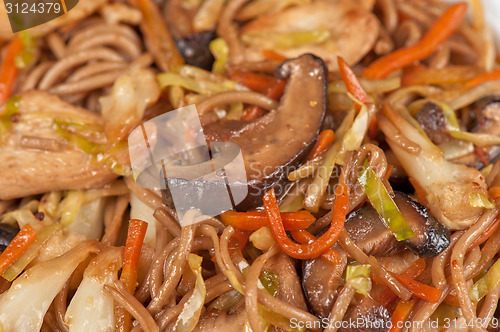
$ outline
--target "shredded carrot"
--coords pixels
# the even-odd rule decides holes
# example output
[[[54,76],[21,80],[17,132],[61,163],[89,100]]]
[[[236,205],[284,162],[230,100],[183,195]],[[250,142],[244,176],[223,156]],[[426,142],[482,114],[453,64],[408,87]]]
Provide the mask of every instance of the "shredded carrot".
[[[349,92],[357,99],[364,104],[371,103],[371,100],[368,95],[362,87],[358,79],[349,65],[344,61],[342,57],[337,57],[340,73],[346,86],[348,92]],[[359,108],[359,104],[357,107]]]
[[[374,140],[377,138],[378,130],[378,125],[377,118],[376,114],[374,114],[371,119],[370,122],[368,129],[368,137],[373,140]]]
[[[133,295],[137,285],[138,265],[141,253],[143,243],[148,225],[145,221],[135,219],[131,219],[129,223],[128,232],[124,251],[122,272],[120,278],[129,292]],[[115,326],[121,331],[129,331],[131,328],[131,316],[122,306],[115,306]]]
[[[346,215],[349,209],[349,187],[344,184],[340,184],[336,190],[336,195],[332,212],[332,221],[328,230],[320,237],[310,244],[299,244],[294,242],[288,237],[283,225],[281,218],[277,201],[273,189],[269,190],[263,197],[264,206],[270,222],[272,231],[276,241],[282,250],[291,257],[299,259],[308,259],[317,257],[333,246],[339,237],[344,225]]]
[[[424,189],[416,180],[411,177],[410,176],[409,180],[415,190],[415,193],[420,204],[421,204],[426,207],[430,206],[428,205],[427,194]]]
[[[228,77],[232,80],[240,83],[246,86],[250,89],[257,92],[262,93],[266,92],[269,88],[274,82],[275,78],[269,75],[258,74],[250,72],[242,71],[235,71]]]
[[[37,232],[30,224],[26,224],[18,233],[12,240],[6,248],[0,255],[0,275],[2,275],[27,249],[37,238]]]
[[[228,225],[230,225],[239,230],[248,231],[253,231],[265,226],[269,226],[269,222],[267,214],[263,211],[243,212],[227,211],[220,215],[222,221]],[[306,229],[308,227],[317,219],[309,212],[305,210],[294,212],[284,212],[280,213],[285,230],[289,231]]]
[[[458,297],[454,295],[450,294],[449,294],[445,297],[444,302],[445,302],[451,305],[456,307],[460,307],[460,303]]]
[[[15,80],[17,76],[18,70],[15,64],[15,58],[19,55],[22,50],[23,46],[22,40],[16,36],[9,44],[6,49],[6,51],[0,70],[0,104],[3,103],[10,97]]]
[[[310,160],[316,158],[320,153],[324,151],[332,144],[335,139],[335,135],[334,131],[330,129],[327,129],[323,131],[318,135],[318,138],[307,159]]]
[[[500,186],[495,186],[493,187],[492,187],[488,190],[489,194],[491,197],[496,199],[496,198],[500,197]]]
[[[408,301],[400,300],[397,305],[393,313],[392,318],[392,324],[391,328],[388,332],[399,332],[403,326],[403,324],[409,315],[415,303],[415,299],[411,299]]]
[[[444,41],[448,39],[459,26],[466,14],[467,10],[467,4],[463,2],[452,5],[435,21],[433,25],[417,43],[413,46],[399,49],[387,55],[382,57],[375,61],[364,70],[364,77],[368,78],[377,79],[385,78],[393,72],[412,64],[417,61],[422,60],[430,56]]]
[[[402,275],[394,274],[392,275],[415,296],[424,300],[434,303],[438,302],[442,294],[442,291],[438,289],[419,282],[409,277]]]
[[[487,165],[490,163],[489,156],[485,151],[483,147],[477,146],[475,146],[475,153],[480,161],[485,165]]]
[[[135,219],[131,219],[129,225],[124,253],[122,273],[120,279],[131,293],[133,293],[135,289],[137,281],[137,268],[145,235],[148,225],[145,221]]]
[[[272,83],[271,83],[266,91],[266,96],[275,100],[279,100],[283,94],[286,84],[286,80],[282,80],[274,79]],[[242,119],[246,121],[250,121],[260,117],[265,114],[265,110],[263,108],[256,106],[251,106],[245,110],[245,113]]]
[[[240,251],[244,249],[248,241],[250,234],[250,232],[246,231],[239,230],[237,229],[233,235],[238,241],[238,244]]]
[[[500,218],[497,218],[477,239],[470,245],[467,251],[469,251],[485,242],[497,231],[500,225]]]
[[[293,238],[293,239],[302,244],[308,244],[313,243],[316,239],[316,237],[307,231],[305,230],[301,230],[297,231],[292,231],[291,234]],[[338,264],[340,262],[340,258],[338,252],[335,250],[330,248],[325,252],[321,255],[334,264]]]
[[[278,53],[273,50],[269,49],[266,49],[262,51],[262,55],[268,60],[273,60],[282,61],[287,60],[287,57],[284,56]]]
[[[500,69],[496,69],[496,70],[489,72],[481,74],[470,80],[465,83],[464,86],[468,88],[471,88],[486,82],[489,81],[496,80],[500,80]]]
[[[402,273],[402,275],[413,279],[417,279],[424,271],[426,267],[425,258],[421,258],[417,260],[409,267]],[[392,303],[397,300],[398,296],[390,289],[388,287],[379,295],[374,299],[378,302],[384,306],[387,307]],[[382,284],[382,282],[378,282],[376,283]],[[375,280],[374,276],[371,278]]]

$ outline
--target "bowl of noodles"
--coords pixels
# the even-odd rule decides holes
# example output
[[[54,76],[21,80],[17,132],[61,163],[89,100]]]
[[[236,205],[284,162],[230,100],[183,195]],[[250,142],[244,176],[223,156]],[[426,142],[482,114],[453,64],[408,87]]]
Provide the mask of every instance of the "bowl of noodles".
[[[500,331],[500,258],[500,60],[497,41],[499,4],[495,1],[389,0],[164,0],[82,0],[74,6],[62,3],[66,14],[12,34],[8,16],[0,19],[0,331],[466,331]]]

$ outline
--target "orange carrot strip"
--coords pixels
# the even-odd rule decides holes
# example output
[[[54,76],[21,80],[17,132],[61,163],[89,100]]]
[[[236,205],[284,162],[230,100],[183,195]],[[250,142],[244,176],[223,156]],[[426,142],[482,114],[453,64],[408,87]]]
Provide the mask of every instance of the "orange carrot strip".
[[[334,131],[330,129],[327,129],[323,131],[318,135],[318,138],[307,159],[310,160],[316,158],[320,153],[324,151],[332,144],[335,139],[335,135]]]
[[[138,264],[141,253],[143,243],[148,225],[145,221],[135,219],[131,219],[129,223],[128,232],[124,251],[122,272],[120,278],[127,290],[133,295],[137,286]],[[115,306],[115,325],[119,331],[129,331],[131,328],[131,316],[122,306]]]
[[[438,289],[419,282],[413,279],[403,275],[391,274],[409,290],[413,295],[417,297],[425,300],[434,303],[438,302],[442,294],[442,291]]]
[[[348,92],[349,92],[361,102],[364,104],[371,103],[371,100],[368,95],[362,87],[358,79],[348,64],[341,57],[337,57],[340,73],[346,86]],[[359,105],[357,105],[359,111]]]
[[[273,50],[269,49],[266,49],[262,51],[262,55],[268,60],[275,60],[282,61],[287,60],[287,57],[284,56],[278,53]]]
[[[450,37],[460,24],[465,16],[467,11],[467,4],[462,2],[451,5],[434,23],[432,27],[427,31],[420,41],[413,46],[399,49],[387,55],[382,57],[375,61],[364,70],[364,77],[368,78],[377,79],[385,78],[394,71],[405,67],[415,62],[429,57],[437,48],[441,44]]]
[[[263,197],[264,206],[270,222],[272,231],[276,241],[282,250],[291,257],[299,259],[308,259],[317,257],[333,246],[338,239],[343,228],[349,205],[349,187],[344,184],[341,184],[337,187],[334,205],[332,209],[333,214],[331,224],[328,230],[320,237],[310,244],[299,244],[292,241],[287,235],[284,228],[280,214],[278,205],[273,189],[269,190]]]
[[[409,315],[415,303],[415,299],[411,299],[408,301],[400,300],[397,305],[393,313],[392,318],[392,324],[391,328],[388,332],[399,332],[403,326],[403,324]]]
[[[122,273],[120,279],[131,293],[135,291],[137,280],[137,269],[142,247],[148,224],[144,221],[136,219],[131,219],[129,225],[124,254]]]
[[[413,279],[417,279],[424,271],[426,267],[425,258],[420,258],[411,265],[402,275]],[[381,294],[377,296],[375,300],[384,306],[387,307],[396,300],[397,300],[398,296],[387,287]],[[381,284],[381,282],[378,283]]]
[[[22,50],[23,46],[22,42],[20,38],[16,36],[7,46],[6,51],[0,70],[0,104],[5,102],[11,95],[12,90],[16,77],[17,77],[18,69],[15,64],[15,58],[19,55]]]
[[[234,71],[229,77],[231,80],[236,81],[246,86],[250,89],[257,92],[262,93],[266,92],[275,80],[275,78],[269,75],[258,74],[250,72],[240,71]]]
[[[494,186],[496,187],[491,187],[488,191],[490,196],[494,198],[496,198],[500,197],[500,186]]]
[[[474,248],[480,245],[490,238],[498,229],[500,225],[500,218],[497,218],[474,242],[470,245],[467,251],[469,251]]]
[[[316,237],[307,231],[305,230],[301,230],[297,231],[292,231],[291,234],[294,240],[301,244],[309,244],[315,241]],[[325,258],[330,261],[334,264],[338,264],[340,262],[340,258],[338,252],[333,249],[330,248],[325,252],[321,255]]]
[[[283,94],[286,84],[286,80],[281,80],[275,79],[270,85],[266,92],[266,96],[275,100],[279,100]],[[265,110],[258,106],[250,106],[246,111],[242,119],[246,121],[250,121],[260,117],[265,114]]]
[[[239,230],[248,231],[253,231],[265,226],[269,226],[269,221],[265,211],[242,212],[228,211],[220,215],[222,221],[228,225],[230,225]],[[316,220],[314,216],[306,210],[294,212],[282,212],[281,216],[285,230],[301,230],[308,227]]]
[[[3,275],[6,270],[18,259],[37,238],[37,232],[30,224],[26,224],[18,233],[12,240],[6,248],[0,255],[0,275]]]
[[[460,307],[460,303],[458,297],[454,295],[450,294],[449,294],[445,297],[444,302],[445,302],[453,306]]]
[[[500,80],[500,69],[496,69],[496,70],[479,75],[465,83],[464,86],[468,88],[474,87],[488,81],[496,80]]]

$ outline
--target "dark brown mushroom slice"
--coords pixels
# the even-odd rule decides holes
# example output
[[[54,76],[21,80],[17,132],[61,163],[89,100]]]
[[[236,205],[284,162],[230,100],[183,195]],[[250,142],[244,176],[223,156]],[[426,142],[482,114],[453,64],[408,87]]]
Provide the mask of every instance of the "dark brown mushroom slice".
[[[403,215],[412,228],[416,236],[403,241],[406,245],[421,257],[435,257],[449,245],[450,241],[450,231],[447,227],[440,223],[428,213],[426,208],[403,193],[395,191],[393,199]]]
[[[17,234],[19,232],[19,228],[5,223],[0,223],[0,252],[3,252]]]
[[[235,202],[237,210],[246,210],[261,204],[263,194],[274,187],[277,194],[282,193],[288,182],[287,176],[289,172],[300,166],[315,142],[323,121],[326,110],[326,88],[327,70],[323,60],[311,54],[305,54],[298,58],[285,61],[280,67],[278,75],[283,78],[288,77],[287,85],[279,106],[277,110],[273,110],[258,119],[244,123],[231,121],[222,121],[215,126],[211,125],[207,135],[210,142],[212,138],[222,139],[227,138],[227,142],[236,144],[241,150],[245,166],[247,183],[231,183],[232,189],[242,185],[248,188],[248,195],[239,203]],[[168,178],[167,182],[169,187],[174,186],[178,189],[187,188],[193,188],[194,180],[185,181],[181,178],[176,179]],[[201,183],[196,187],[199,192],[206,190],[211,191],[211,185],[207,183]],[[168,191],[163,189],[162,193],[165,201],[169,202]],[[186,193],[187,198],[193,196]]]
[[[347,263],[347,257],[344,251],[339,250],[340,258],[340,263],[335,264],[323,257],[320,257],[304,261],[302,267],[302,287],[312,311],[317,315],[323,318],[327,318],[331,311],[338,293],[338,289],[341,283],[342,275]]]
[[[395,191],[393,197],[394,201],[405,218],[415,232],[416,236],[412,238],[399,242],[385,224],[375,209],[367,202],[359,209],[350,213],[347,218],[345,224],[345,228],[354,242],[366,253],[370,255],[381,256],[386,256],[401,252],[407,247],[411,249],[421,257],[433,257],[437,255],[449,245],[450,234],[450,230],[443,225],[439,223],[427,212],[426,208],[402,192]]]
[[[478,133],[482,133],[491,135],[500,136],[500,96],[489,96],[491,97],[486,97],[474,104],[474,112],[476,116],[471,132]],[[484,152],[488,157],[489,161],[492,163],[496,162],[500,157],[500,146],[493,146],[484,148]]]
[[[447,129],[446,120],[443,112],[439,106],[431,102],[426,102],[420,109],[416,114],[415,118],[419,123],[424,131],[434,144],[438,145],[446,142],[451,140],[452,138],[449,134]]]
[[[349,308],[344,317],[342,326],[338,331],[347,332],[380,332],[389,331],[391,324],[391,316],[388,310],[383,306],[374,300],[367,296],[364,296],[357,305],[354,305]]]
[[[263,270],[273,273],[278,277],[277,298],[285,302],[307,311],[307,306],[302,289],[300,280],[295,267],[295,261],[283,252],[270,258],[264,265]]]
[[[215,59],[209,49],[209,44],[216,36],[214,30],[208,30],[193,33],[181,38],[175,40],[178,49],[187,64],[192,65],[207,70],[211,70],[213,64]]]
[[[361,249],[368,255],[381,256],[387,256],[402,251],[406,248],[403,243],[396,240],[390,229],[384,224],[376,210],[372,206],[370,203],[366,202],[362,207],[357,210],[350,213],[347,218],[344,226],[350,237],[357,245]]]

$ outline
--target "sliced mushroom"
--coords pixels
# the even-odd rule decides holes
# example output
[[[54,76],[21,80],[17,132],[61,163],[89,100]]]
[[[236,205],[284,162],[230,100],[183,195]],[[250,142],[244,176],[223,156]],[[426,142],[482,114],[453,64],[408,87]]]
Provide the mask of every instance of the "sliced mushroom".
[[[284,253],[277,254],[269,259],[264,266],[264,270],[270,271],[278,276],[278,281],[277,298],[283,301],[293,305],[303,310],[307,310],[307,305],[302,290],[301,284],[295,268],[295,264],[294,260]]]
[[[245,166],[247,183],[231,183],[231,187],[243,186],[248,187],[248,195],[235,208],[244,210],[262,203],[262,195],[272,188],[276,188],[278,195],[288,182],[287,174],[300,165],[313,146],[322,124],[326,109],[326,86],[327,70],[322,60],[311,54],[307,54],[284,62],[279,69],[278,75],[283,78],[288,77],[288,81],[280,104],[277,110],[273,110],[258,119],[248,122],[222,121],[216,125],[212,125],[204,129],[207,133],[208,138],[227,139],[227,142],[236,144],[241,150]],[[214,187],[200,181],[194,196],[187,192],[193,188],[192,184],[194,180],[190,180],[191,186],[187,186],[187,181],[181,178],[170,178],[166,180],[170,191],[174,185],[177,192],[187,191],[185,195],[187,200],[196,200],[205,187],[209,192]],[[167,203],[170,199],[168,190],[162,190],[163,196]]]
[[[436,219],[429,214],[426,208],[406,195],[400,192],[394,192],[393,198],[398,207],[405,218],[412,228],[416,235],[415,237],[408,239],[404,241],[406,245],[421,257],[432,257],[436,256],[448,246],[450,242],[450,231],[447,227],[436,221]]]
[[[346,332],[381,332],[388,331],[391,323],[391,316],[386,308],[367,296],[364,296],[358,304],[350,307],[343,319],[347,324],[343,324],[339,331]]]
[[[353,241],[368,255],[385,256],[404,250],[404,244],[396,240],[396,239],[390,230],[382,221],[378,213],[369,203],[365,203],[361,208],[349,214],[344,227]]]
[[[493,135],[500,136],[500,97],[486,97],[479,101],[473,105],[476,117],[471,132],[488,134]],[[496,162],[500,156],[500,146],[492,146],[487,148],[483,148],[486,155],[491,163]],[[487,165],[481,165],[479,168]]]
[[[187,64],[202,68],[208,70],[210,70],[215,59],[209,49],[209,45],[212,40],[215,39],[215,32],[212,30],[208,31],[196,32],[182,38],[176,39],[176,44],[179,51]]]
[[[369,203],[365,203],[359,210],[350,213],[345,223],[345,227],[353,241],[367,254],[381,256],[393,254],[401,251],[405,249],[405,245],[416,253],[421,257],[433,257],[437,255],[449,245],[450,231],[443,225],[437,222],[433,217],[428,214],[426,208],[403,193],[395,191],[393,197],[396,204],[407,221],[415,232],[416,236],[401,242],[397,241],[390,230],[386,226],[377,212]]]
[[[9,245],[12,240],[17,234],[19,232],[19,228],[5,223],[0,223],[0,252],[3,252],[8,245]]]
[[[302,269],[302,286],[307,299],[314,313],[321,317],[328,317],[334,304],[335,299],[338,293],[338,288],[340,285],[343,272],[347,264],[347,257],[344,251],[339,250],[340,256],[340,263],[335,264],[325,258],[321,257],[304,261]]]
[[[446,125],[446,120],[443,112],[439,106],[431,102],[426,102],[420,109],[416,114],[415,118],[419,123],[427,135],[432,141],[433,143],[437,145],[450,141],[452,138],[449,134]]]
[[[87,153],[70,144],[53,129],[54,120],[82,121],[86,123],[101,124],[101,118],[96,114],[84,109],[76,107],[61,100],[57,97],[41,91],[30,91],[22,94],[17,112],[11,120],[11,126],[6,134],[2,138],[0,148],[0,199],[6,200],[56,190],[83,189],[98,188],[117,177],[108,165],[94,161],[96,156]],[[21,139],[27,135],[57,141],[65,148],[58,151],[29,149],[21,147]],[[102,143],[106,142],[103,133],[95,133],[95,139]],[[5,104],[0,110],[0,114],[5,112]]]

